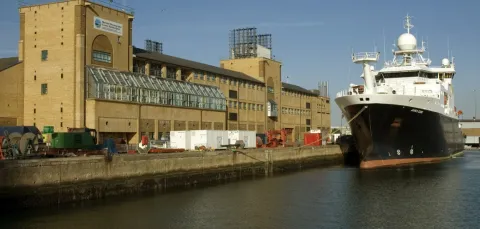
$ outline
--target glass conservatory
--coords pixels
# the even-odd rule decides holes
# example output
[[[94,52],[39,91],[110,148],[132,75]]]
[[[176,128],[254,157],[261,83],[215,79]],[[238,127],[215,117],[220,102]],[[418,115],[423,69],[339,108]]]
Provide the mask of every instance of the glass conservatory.
[[[216,87],[196,84],[168,79],[144,75],[139,73],[122,72],[91,66],[86,66],[87,92],[87,98],[92,98],[119,101],[158,105],[167,105],[171,106],[195,108],[226,111],[226,99],[220,89]]]

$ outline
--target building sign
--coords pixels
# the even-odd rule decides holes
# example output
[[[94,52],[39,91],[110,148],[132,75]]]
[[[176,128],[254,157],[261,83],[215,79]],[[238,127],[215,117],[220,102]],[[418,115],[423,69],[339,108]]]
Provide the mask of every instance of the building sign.
[[[123,35],[123,25],[112,21],[107,20],[94,16],[94,28],[99,30],[115,34],[121,36]]]

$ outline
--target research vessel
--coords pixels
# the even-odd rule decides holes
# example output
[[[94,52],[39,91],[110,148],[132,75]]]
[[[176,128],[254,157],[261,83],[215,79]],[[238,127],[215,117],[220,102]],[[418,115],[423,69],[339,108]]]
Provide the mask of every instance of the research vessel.
[[[363,65],[363,85],[350,84],[349,89],[338,92],[335,101],[350,127],[360,162],[360,168],[370,168],[436,161],[449,158],[464,150],[463,137],[460,127],[457,110],[454,103],[454,94],[452,82],[456,73],[455,68],[454,58],[443,58],[439,67],[430,66],[431,60],[422,56],[426,50],[423,40],[421,46],[417,48],[417,39],[411,32],[412,27],[411,18],[408,14],[404,21],[405,32],[398,37],[396,45],[397,49],[392,50],[393,54],[393,60],[385,62],[381,70],[375,70],[372,63],[378,62],[379,52],[352,53],[352,62]]]

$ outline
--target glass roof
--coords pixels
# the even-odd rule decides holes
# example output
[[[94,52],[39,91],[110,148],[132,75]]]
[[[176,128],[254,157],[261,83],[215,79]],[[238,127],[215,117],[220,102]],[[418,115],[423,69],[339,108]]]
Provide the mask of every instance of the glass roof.
[[[187,94],[204,96],[216,98],[225,99],[224,94],[216,87],[173,80],[172,79],[158,78],[137,73],[125,72],[120,72],[91,66],[87,66],[87,69],[96,83],[124,86],[165,91]]]

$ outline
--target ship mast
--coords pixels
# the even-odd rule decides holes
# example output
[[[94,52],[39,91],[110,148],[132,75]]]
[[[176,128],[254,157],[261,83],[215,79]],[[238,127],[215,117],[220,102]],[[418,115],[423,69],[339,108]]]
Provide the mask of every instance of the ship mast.
[[[404,28],[407,29],[407,33],[410,34],[410,29],[414,27],[413,23],[412,25],[410,20],[411,18],[412,17],[407,14],[406,18],[405,19]]]
[[[365,84],[365,87],[364,94],[374,94],[376,93],[375,88],[375,80],[372,72],[370,63],[373,63],[378,61],[379,56],[380,52],[364,52],[360,53],[352,54],[352,61],[355,63],[364,65],[363,66],[363,72]]]

